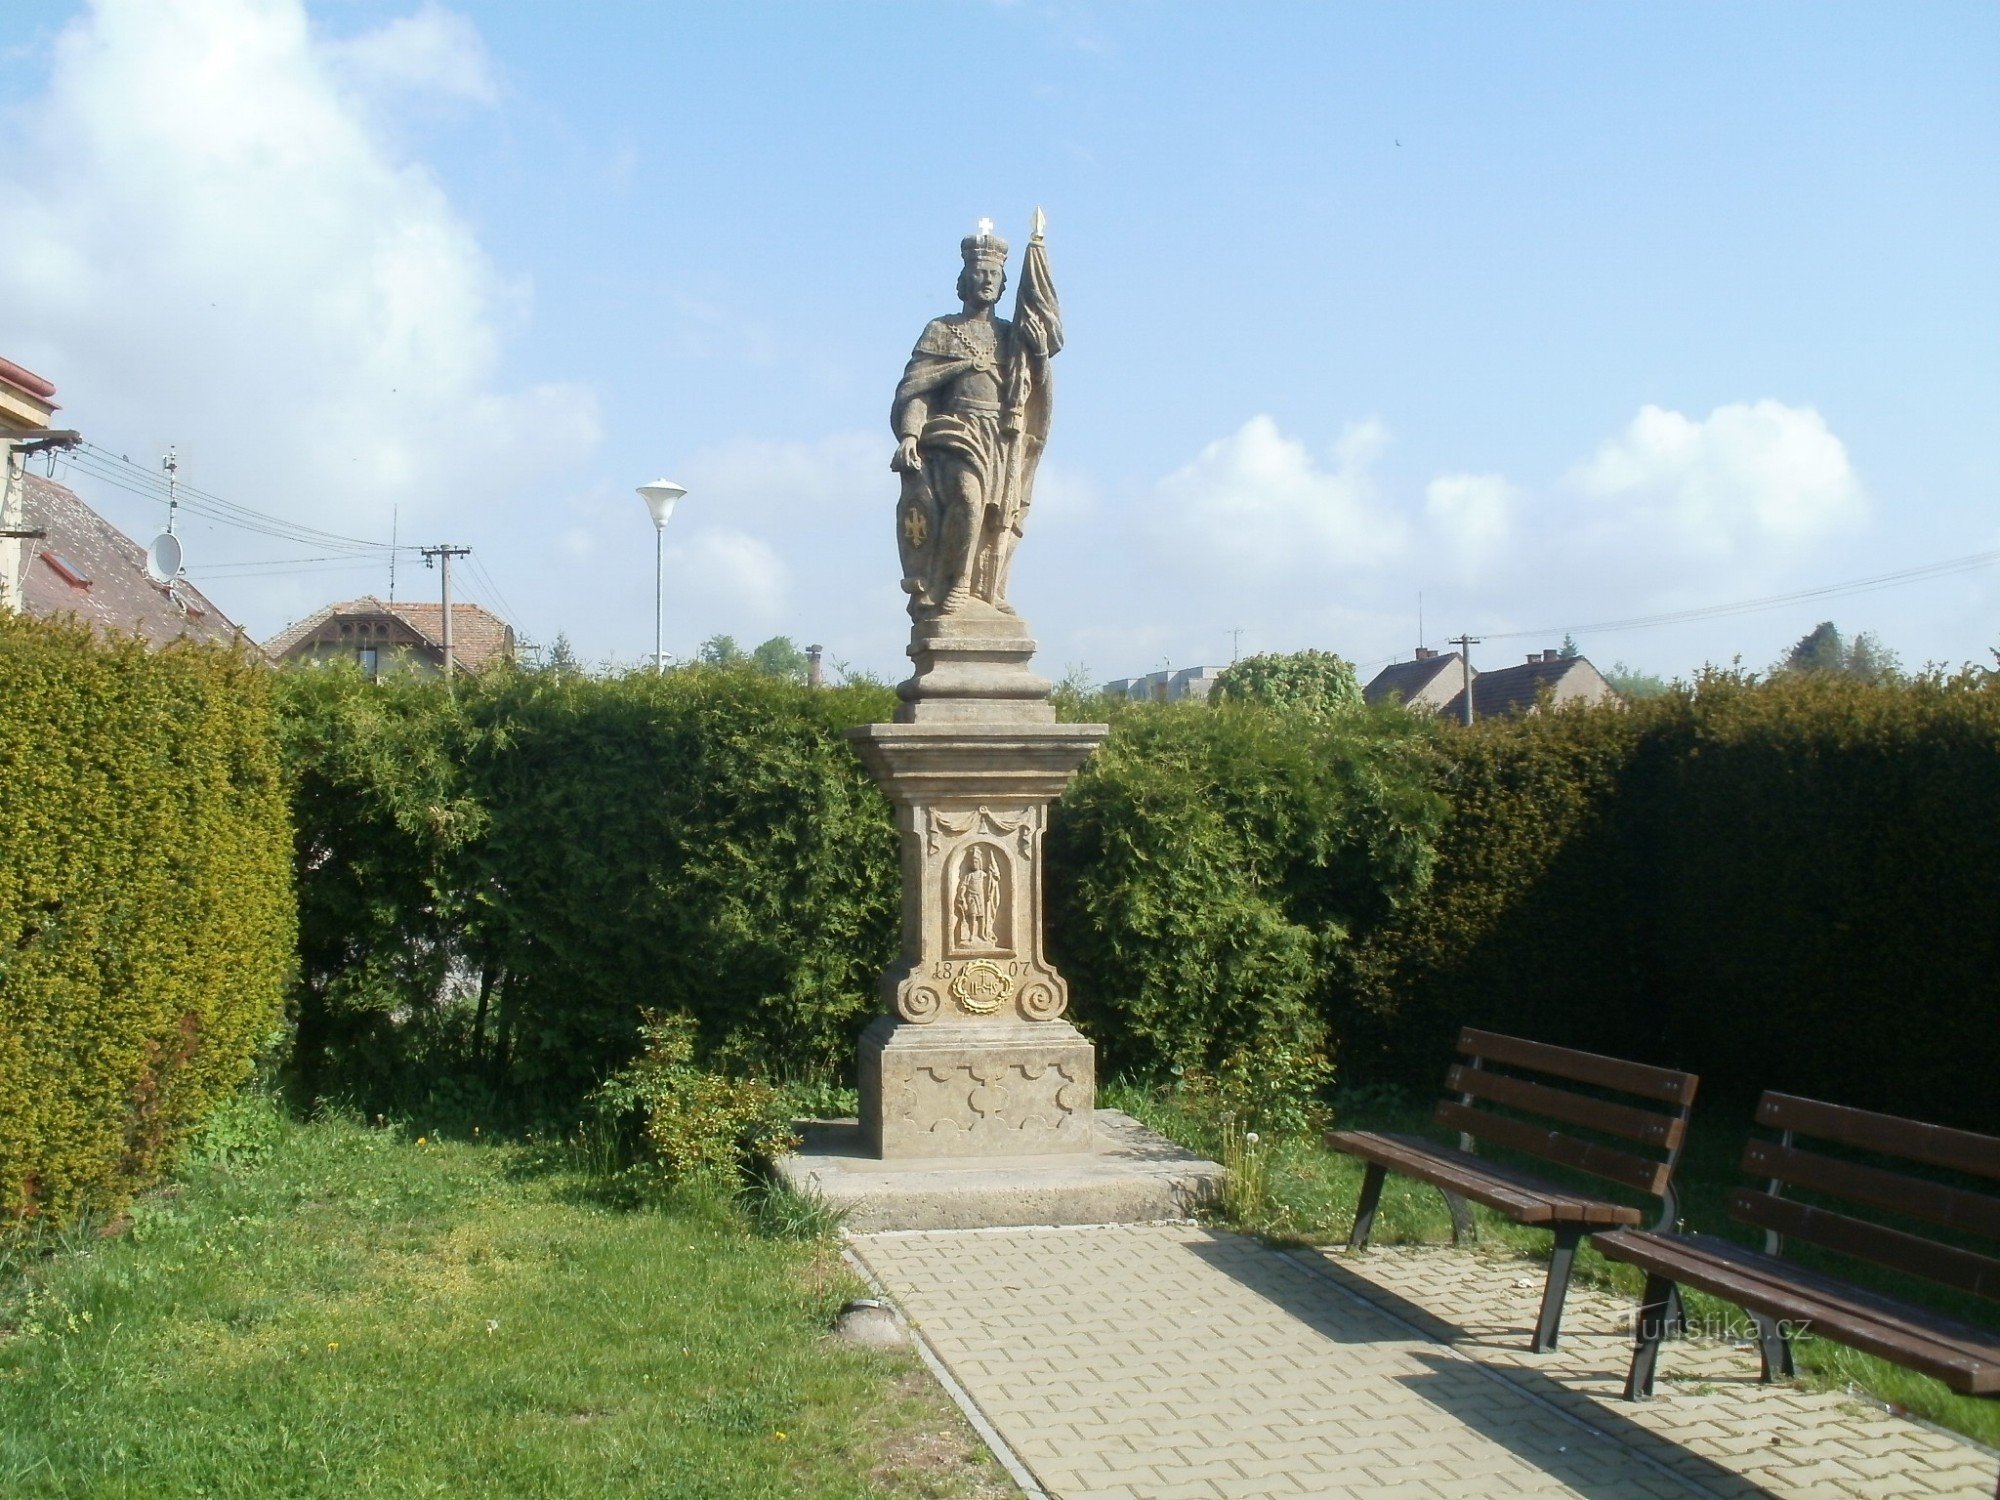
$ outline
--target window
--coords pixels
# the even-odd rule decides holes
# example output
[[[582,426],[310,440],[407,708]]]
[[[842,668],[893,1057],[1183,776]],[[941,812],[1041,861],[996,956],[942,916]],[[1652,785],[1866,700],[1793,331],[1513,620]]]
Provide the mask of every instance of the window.
[[[356,654],[361,670],[372,680],[379,680],[379,649],[373,646],[358,648]]]

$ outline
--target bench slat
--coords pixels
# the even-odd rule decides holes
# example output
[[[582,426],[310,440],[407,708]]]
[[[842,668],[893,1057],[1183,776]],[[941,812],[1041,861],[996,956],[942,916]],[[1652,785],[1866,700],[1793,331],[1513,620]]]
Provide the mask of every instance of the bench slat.
[[[1446,1076],[1448,1090],[1617,1135],[1669,1152],[1679,1147],[1686,1127],[1685,1117],[1600,1100],[1486,1070],[1455,1065]]]
[[[1867,1150],[1874,1150],[1939,1167],[2000,1180],[2000,1138],[1770,1091],[1762,1096],[1755,1117],[1759,1124]]]
[[[1589,1083],[1652,1099],[1683,1105],[1691,1104],[1699,1081],[1695,1075],[1572,1049],[1563,1048],[1467,1027],[1462,1030],[1456,1047],[1460,1054],[1485,1058],[1575,1081]]]
[[[1804,1323],[1809,1330],[1934,1376],[1967,1395],[2000,1393],[2000,1335],[1806,1271],[1796,1265],[1708,1236],[1685,1236],[1621,1230],[1594,1235],[1593,1242],[1608,1259],[1633,1264],[1682,1285],[1704,1290],[1764,1316]]]
[[[1748,1189],[1738,1189],[1731,1199],[1731,1216],[1738,1221],[1812,1243],[1987,1298],[2000,1300],[2000,1260],[1849,1216]]]
[[[1575,1223],[1612,1225],[1641,1223],[1643,1216],[1638,1210],[1594,1199],[1523,1171],[1417,1137],[1358,1131],[1331,1131],[1324,1138],[1329,1148],[1381,1165],[1400,1175],[1425,1182],[1489,1206],[1525,1224]]]
[[[1585,1141],[1570,1135],[1448,1101],[1440,1101],[1433,1115],[1439,1124],[1479,1138],[1598,1176],[1656,1197],[1662,1196],[1673,1171],[1670,1163],[1650,1161],[1619,1149]]]
[[[1747,1143],[1741,1164],[1745,1173],[1839,1196],[1882,1209],[1907,1213],[1935,1224],[2000,1238],[2000,1199],[1775,1143],[1754,1139]]]

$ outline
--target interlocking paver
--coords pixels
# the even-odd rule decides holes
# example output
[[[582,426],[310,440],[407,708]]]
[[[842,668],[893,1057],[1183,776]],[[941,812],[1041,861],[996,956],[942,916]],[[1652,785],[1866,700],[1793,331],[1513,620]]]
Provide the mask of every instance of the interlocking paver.
[[[1837,1395],[1758,1383],[1755,1349],[1692,1340],[1668,1345],[1654,1402],[1619,1401],[1629,1349],[1630,1305],[1583,1287],[1572,1290],[1560,1350],[1537,1357],[1524,1348],[1540,1295],[1540,1278],[1459,1250],[1377,1250],[1357,1259],[1330,1252],[1281,1252],[1240,1235],[1184,1224],[859,1235],[853,1247],[1055,1500],[1168,1500],[1168,1496],[1535,1496],[1916,1497],[1991,1497],[1995,1459],[1982,1449]]]

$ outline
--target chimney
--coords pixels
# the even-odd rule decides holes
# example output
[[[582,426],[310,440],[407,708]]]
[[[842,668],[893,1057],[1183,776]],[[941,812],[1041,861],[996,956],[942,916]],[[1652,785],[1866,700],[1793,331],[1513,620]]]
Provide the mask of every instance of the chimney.
[[[1435,659],[1438,654],[1437,649],[1419,646],[1415,651],[1415,660],[1422,661]]]
[[[1556,662],[1562,659],[1559,649],[1545,649],[1542,653],[1542,660],[1545,662]]]
[[[1538,664],[1545,659],[1544,653],[1536,652],[1534,653],[1528,653],[1526,657],[1526,663],[1531,665]]]
[[[808,687],[819,690],[823,684],[822,662],[823,648],[819,643],[807,646],[808,666]]]

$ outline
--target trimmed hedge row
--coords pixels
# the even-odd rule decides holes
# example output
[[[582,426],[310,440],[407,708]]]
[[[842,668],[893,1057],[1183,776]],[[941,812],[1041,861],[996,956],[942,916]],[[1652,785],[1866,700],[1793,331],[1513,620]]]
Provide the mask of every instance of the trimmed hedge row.
[[[1627,710],[1566,711],[1452,735],[1444,777],[1451,804],[1431,889],[1358,947],[1335,1017],[1351,1068],[1431,1088],[1457,1025],[1470,1022],[1697,1070],[1708,1093],[1742,1097],[1768,1086],[1995,1131],[2000,1123],[2000,756],[2000,674],[1971,672],[1891,685],[1820,673],[1783,674],[1765,683],[1722,672]]]
[[[1457,1026],[1470,1022],[1692,1068],[1724,1094],[1780,1085],[1864,1105],[1993,1126],[2000,1029],[2000,686],[1978,673],[1893,685],[1800,674],[1765,683],[1725,674],[1624,710],[1569,710],[1463,730],[1397,711],[1131,704],[1056,812],[1049,841],[1050,942],[1107,1074],[1198,1074],[1283,1102],[1321,1078],[1330,1052],[1349,1079],[1433,1088]],[[704,670],[597,681],[562,674],[502,675],[458,688],[321,670],[280,679],[298,820],[302,926],[298,1055],[309,1092],[466,1061],[515,1098],[561,1107],[630,1056],[643,1008],[694,1014],[705,1060],[794,1078],[842,1077],[895,941],[897,871],[892,818],[839,731],[890,712],[885,689],[816,691],[743,672]]]
[[[375,685],[349,669],[322,668],[281,675],[285,745],[297,810],[302,932],[296,1070],[303,1093],[421,1094],[439,1069],[484,1077],[527,1111],[567,1108],[632,1054],[643,1009],[696,1016],[705,1060],[793,1076],[824,1077],[842,1068],[873,1001],[875,977],[894,954],[899,878],[892,816],[838,731],[849,723],[888,717],[894,700],[883,688],[811,689],[745,671],[704,669],[597,680],[564,673],[494,673],[456,688],[410,677]]]
[[[62,1224],[84,1209],[109,1209],[169,1163],[190,1130],[250,1072],[255,1052],[277,1028],[293,951],[294,913],[288,813],[271,722],[268,670],[231,651],[177,646],[152,655],[137,641],[95,641],[84,628],[0,613],[0,797],[8,828],[0,849],[0,1225],[32,1218]]]

